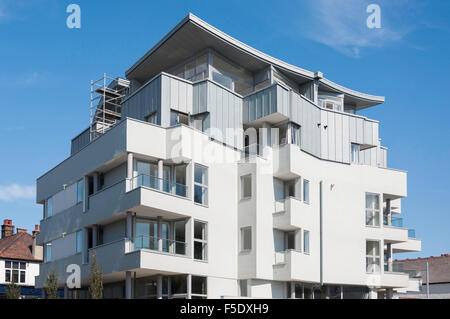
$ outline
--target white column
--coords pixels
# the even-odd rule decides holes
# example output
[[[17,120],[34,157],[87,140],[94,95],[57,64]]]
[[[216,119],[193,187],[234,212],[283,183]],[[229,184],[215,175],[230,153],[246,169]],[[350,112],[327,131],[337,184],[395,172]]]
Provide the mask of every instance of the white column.
[[[389,243],[385,246],[387,246],[387,259],[388,267],[388,271],[391,272],[393,271],[392,256],[392,245],[393,244]]]
[[[157,278],[157,299],[162,299],[162,291],[163,279],[162,275],[158,275]]]
[[[131,190],[131,189],[133,186],[133,180],[134,162],[134,158],[133,153],[128,153],[127,156],[127,191]]]
[[[168,285],[167,290],[168,294],[168,298],[171,299],[172,295],[171,297],[171,277],[168,277],[168,283],[167,283]]]
[[[377,290],[376,288],[369,288],[369,299],[378,299],[378,295]]]
[[[290,298],[293,299],[295,299],[295,284],[294,282],[290,282],[290,288],[291,286],[290,290],[291,294]]]
[[[192,276],[193,275],[189,274],[187,276],[187,299],[192,299]]]
[[[133,274],[129,271],[128,270],[125,274],[125,283],[126,293],[125,298],[128,299],[132,299],[132,280],[131,275]]]

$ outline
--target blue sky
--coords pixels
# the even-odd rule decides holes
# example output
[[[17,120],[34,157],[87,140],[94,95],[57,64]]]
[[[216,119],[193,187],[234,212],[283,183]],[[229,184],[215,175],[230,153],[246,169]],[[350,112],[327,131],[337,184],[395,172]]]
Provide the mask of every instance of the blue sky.
[[[311,71],[321,71],[331,80],[353,89],[372,94],[386,96],[386,103],[368,110],[362,114],[381,122],[380,133],[382,144],[388,147],[389,167],[408,170],[408,198],[402,202],[406,226],[416,228],[417,236],[423,239],[423,251],[418,254],[404,254],[400,257],[437,255],[450,252],[450,209],[447,200],[450,196],[450,129],[449,75],[450,67],[450,1],[379,0],[367,1],[348,0],[282,1],[265,2],[257,1],[118,1],[0,0],[0,108],[2,112],[0,134],[0,219],[11,218],[16,226],[30,229],[41,220],[42,208],[34,203],[35,179],[69,156],[71,139],[89,125],[90,80],[100,78],[104,72],[118,77],[189,12],[236,38],[270,55]],[[66,8],[71,2],[81,5],[82,25],[80,30],[66,28]],[[369,3],[377,3],[381,8],[382,29],[367,29],[365,22],[368,16],[366,9]]]

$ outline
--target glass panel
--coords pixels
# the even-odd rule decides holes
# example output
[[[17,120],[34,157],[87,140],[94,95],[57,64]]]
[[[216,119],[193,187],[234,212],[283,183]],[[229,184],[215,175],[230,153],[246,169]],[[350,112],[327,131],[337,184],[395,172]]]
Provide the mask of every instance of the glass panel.
[[[17,270],[13,270],[13,274],[12,278],[15,283],[18,283],[19,281],[19,271]]]
[[[76,234],[76,251],[77,253],[81,253],[82,249],[82,242],[83,240],[82,231],[78,231]]]
[[[373,194],[366,194],[366,208],[371,209],[379,209],[379,195]]]
[[[204,240],[206,241],[207,239],[206,235],[207,236],[206,232],[207,228],[206,223],[195,221],[194,226],[194,238],[197,239]]]
[[[194,259],[201,260],[207,260],[207,253],[206,247],[207,249],[207,245],[208,244],[196,241],[194,243]]]
[[[20,283],[25,283],[25,271],[21,271],[20,274]]]
[[[19,269],[19,262],[13,262],[13,269]]]
[[[231,90],[233,89],[233,83],[232,79],[226,76],[215,71],[213,71],[212,76],[214,81],[218,83]]]
[[[185,79],[189,79],[188,80],[194,76],[195,72],[195,61],[189,62],[191,63],[186,64],[185,69]]]
[[[11,261],[10,261],[5,261],[5,268],[13,268],[11,267],[12,263]]]
[[[285,233],[285,239],[286,247],[285,247],[287,250],[292,249],[296,249],[295,244],[295,232],[289,232]]]
[[[205,277],[192,276],[191,280],[192,286],[191,290],[193,294],[204,295],[208,294],[207,293],[207,278]]]
[[[309,231],[304,231],[304,248],[303,246],[304,253],[309,253]]]
[[[241,178],[241,188],[242,194],[241,198],[250,198],[252,195],[252,177],[251,175],[247,175],[242,177]]]
[[[5,282],[10,282],[11,280],[11,270],[6,270],[5,273]]]
[[[252,248],[252,238],[251,227],[246,227],[241,230],[242,249],[243,250],[251,250]]]
[[[53,198],[51,197],[47,199],[46,212],[46,217],[50,217],[52,216],[53,208]]]
[[[241,280],[239,281],[240,287],[240,296],[243,297],[247,297],[247,280]]]
[[[309,203],[309,182],[308,180],[304,180],[303,185],[303,198],[304,202]]]
[[[207,71],[207,56],[206,54],[197,58],[196,71],[197,74],[203,73]]]

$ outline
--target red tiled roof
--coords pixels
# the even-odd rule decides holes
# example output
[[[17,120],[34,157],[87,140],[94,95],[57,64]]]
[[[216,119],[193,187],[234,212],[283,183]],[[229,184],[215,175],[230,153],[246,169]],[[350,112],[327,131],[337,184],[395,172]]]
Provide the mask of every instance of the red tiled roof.
[[[421,272],[423,281],[425,284],[426,277],[425,279],[426,274],[425,270],[427,261],[429,265],[429,274],[430,284],[436,283],[450,283],[450,254],[442,254],[444,255],[433,257],[411,259],[399,260],[394,261],[402,264],[403,270],[408,271],[406,270]]]
[[[0,239],[0,258],[9,259],[14,259],[34,261],[41,261],[34,258],[32,254],[32,247],[33,239],[31,235],[27,233],[18,233],[11,236],[4,238]]]

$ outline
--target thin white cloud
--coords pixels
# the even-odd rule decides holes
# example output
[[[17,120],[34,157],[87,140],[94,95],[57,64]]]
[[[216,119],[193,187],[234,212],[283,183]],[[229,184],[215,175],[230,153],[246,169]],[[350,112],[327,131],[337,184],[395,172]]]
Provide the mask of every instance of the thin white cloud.
[[[4,186],[0,186],[0,201],[6,201],[8,202],[23,199],[34,199],[36,193],[35,188],[34,186],[30,186],[15,184],[10,184],[12,185]]]
[[[312,40],[323,44],[351,57],[359,57],[364,48],[382,47],[400,40],[412,30],[411,24],[406,21],[404,13],[405,6],[414,11],[419,7],[415,5],[415,1],[399,0],[394,1],[384,0],[371,1],[365,0],[348,0],[344,1],[328,0],[316,0],[307,3],[304,14],[304,18],[299,22],[301,30],[304,36]],[[381,29],[368,29],[366,21],[370,14],[366,12],[368,5],[374,3],[378,4],[381,8]]]

